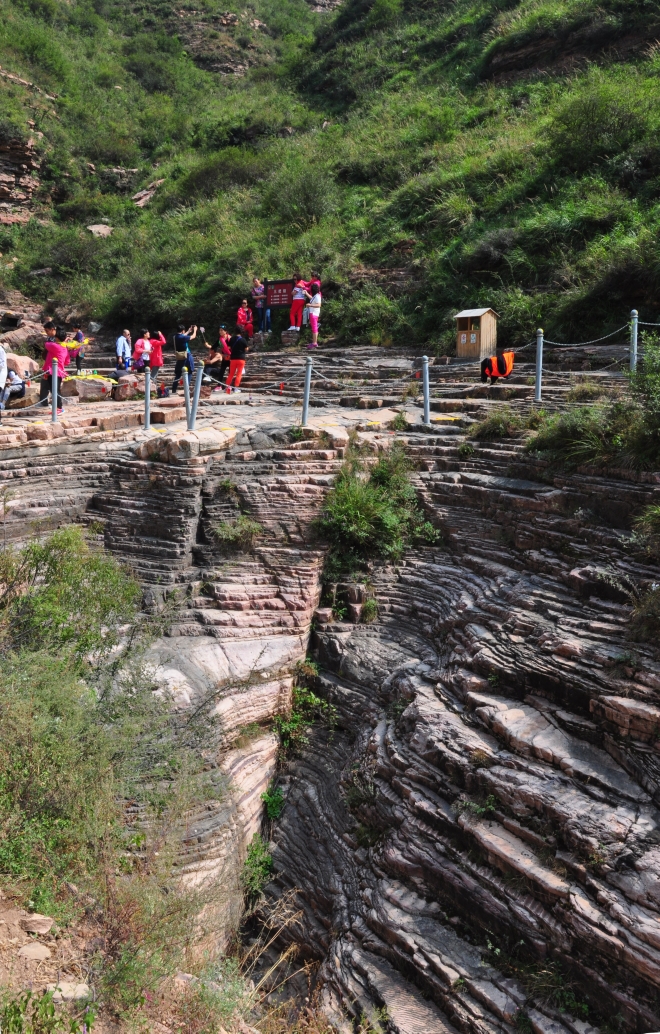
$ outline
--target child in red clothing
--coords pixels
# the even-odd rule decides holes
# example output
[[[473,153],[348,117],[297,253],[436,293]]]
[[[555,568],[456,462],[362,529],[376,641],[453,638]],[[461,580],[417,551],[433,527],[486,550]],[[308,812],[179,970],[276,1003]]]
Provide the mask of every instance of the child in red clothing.
[[[247,299],[243,299],[241,305],[237,313],[237,326],[239,329],[239,333],[245,333],[250,339],[253,335],[253,315],[252,311],[248,306]]]
[[[290,325],[289,330],[300,330],[307,292],[308,284],[298,274],[294,278],[294,285],[292,293],[292,302],[290,310]]]

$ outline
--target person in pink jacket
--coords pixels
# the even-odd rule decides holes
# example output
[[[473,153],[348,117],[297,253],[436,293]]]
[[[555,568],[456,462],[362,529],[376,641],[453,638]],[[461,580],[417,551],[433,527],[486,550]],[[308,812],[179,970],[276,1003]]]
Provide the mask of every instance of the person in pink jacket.
[[[67,334],[63,328],[57,328],[54,336],[50,335],[44,344],[45,356],[43,367],[43,374],[40,387],[40,403],[45,407],[48,403],[48,396],[52,393],[57,402],[58,412],[62,412],[61,401],[61,386],[66,366],[68,365],[70,354],[65,344]],[[52,373],[53,369],[52,364],[55,358],[57,362],[57,376],[54,383]]]

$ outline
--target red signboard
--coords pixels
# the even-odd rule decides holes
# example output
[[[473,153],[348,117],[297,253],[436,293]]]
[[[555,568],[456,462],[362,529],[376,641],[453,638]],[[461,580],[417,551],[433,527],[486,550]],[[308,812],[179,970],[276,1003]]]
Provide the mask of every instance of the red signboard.
[[[266,293],[266,308],[286,307],[290,307],[292,302],[292,294],[294,283],[293,279],[287,280],[269,280],[265,281]]]

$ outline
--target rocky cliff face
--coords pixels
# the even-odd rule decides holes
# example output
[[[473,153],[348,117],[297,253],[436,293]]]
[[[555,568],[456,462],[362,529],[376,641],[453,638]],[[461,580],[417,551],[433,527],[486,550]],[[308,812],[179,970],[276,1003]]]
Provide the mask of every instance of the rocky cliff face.
[[[328,1008],[377,1019],[384,1007],[394,1031],[533,1029],[538,1034],[584,1034],[594,1022],[639,1031],[658,1028],[660,905],[658,874],[658,747],[660,670],[654,648],[630,642],[627,607],[614,599],[611,576],[625,571],[643,585],[654,573],[630,562],[612,525],[623,527],[630,512],[655,496],[654,485],[582,476],[545,483],[511,451],[486,448],[465,466],[451,461],[427,439],[408,444],[425,469],[417,480],[428,511],[444,529],[449,548],[412,550],[399,569],[380,569],[373,580],[382,615],[372,627],[325,626],[313,638],[321,667],[320,686],[341,715],[337,732],[318,731],[306,756],[291,767],[288,802],[277,835],[278,890],[297,887],[306,918],[301,943],[308,957],[319,960]]]
[[[323,440],[291,441],[293,409],[275,406],[206,418],[199,436],[73,427],[57,442],[4,442],[2,479],[14,490],[5,531],[9,540],[66,520],[94,521],[108,548],[131,563],[144,584],[149,607],[177,590],[179,598],[171,628],[150,652],[159,685],[170,687],[181,709],[208,707],[218,720],[218,737],[208,744],[209,766],[218,774],[218,804],[190,817],[182,868],[191,882],[211,878],[224,889],[217,936],[235,925],[240,908],[239,873],[246,845],[261,823],[261,796],[279,765],[271,718],[289,705],[294,665],[311,647],[321,667],[316,689],[337,707],[337,727],[316,726],[303,753],[279,768],[287,804],[273,831],[275,874],[270,895],[294,891],[303,913],[300,925],[289,930],[304,958],[317,964],[325,1008],[345,1030],[347,1014],[401,1032],[457,1030],[470,1034],[518,1030],[540,1034],[587,1034],[593,1025],[640,1033],[658,1028],[660,973],[660,832],[659,819],[660,665],[655,645],[632,641],[624,578],[642,588],[660,579],[658,570],[632,558],[623,541],[632,515],[658,496],[656,475],[555,475],[512,443],[478,445],[469,458],[459,456],[467,418],[480,403],[465,400],[463,387],[445,384],[438,405],[451,412],[430,433],[414,427],[400,436],[416,466],[415,484],[428,515],[442,531],[445,545],[412,549],[398,567],[375,567],[372,578],[380,610],[375,624],[318,623],[310,638],[311,619],[319,600],[323,552],[309,530],[342,459],[347,426],[365,419],[346,405],[322,410]],[[215,529],[245,513],[263,528],[250,553],[226,550]],[[394,440],[377,424],[362,423],[361,441],[375,452]]]
[[[7,139],[0,139],[0,224],[7,224],[27,222],[30,216],[32,198],[39,186],[40,181],[37,174],[40,164],[33,140]]]

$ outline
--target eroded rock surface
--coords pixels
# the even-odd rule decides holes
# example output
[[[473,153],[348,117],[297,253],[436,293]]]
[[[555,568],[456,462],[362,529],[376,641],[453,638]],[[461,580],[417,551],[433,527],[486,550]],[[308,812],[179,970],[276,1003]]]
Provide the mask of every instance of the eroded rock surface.
[[[371,627],[326,624],[313,636],[321,671],[317,686],[338,709],[338,729],[317,729],[306,755],[289,767],[287,805],[275,835],[277,876],[273,894],[297,887],[306,919],[298,938],[307,957],[319,960],[328,1009],[375,1017],[385,1007],[395,1030],[509,1031],[522,1014],[533,1031],[584,1033],[590,1024],[611,1021],[638,1032],[657,1028],[660,979],[660,901],[657,879],[660,798],[658,740],[660,666],[654,648],[630,641],[629,609],[612,587],[617,571],[647,584],[658,572],[631,561],[615,528],[655,494],[652,485],[582,476],[543,483],[515,450],[498,469],[480,469],[447,471],[447,451],[410,440],[422,468],[417,480],[428,513],[443,530],[450,548],[410,550],[400,568],[378,569],[374,580],[381,618]]]

